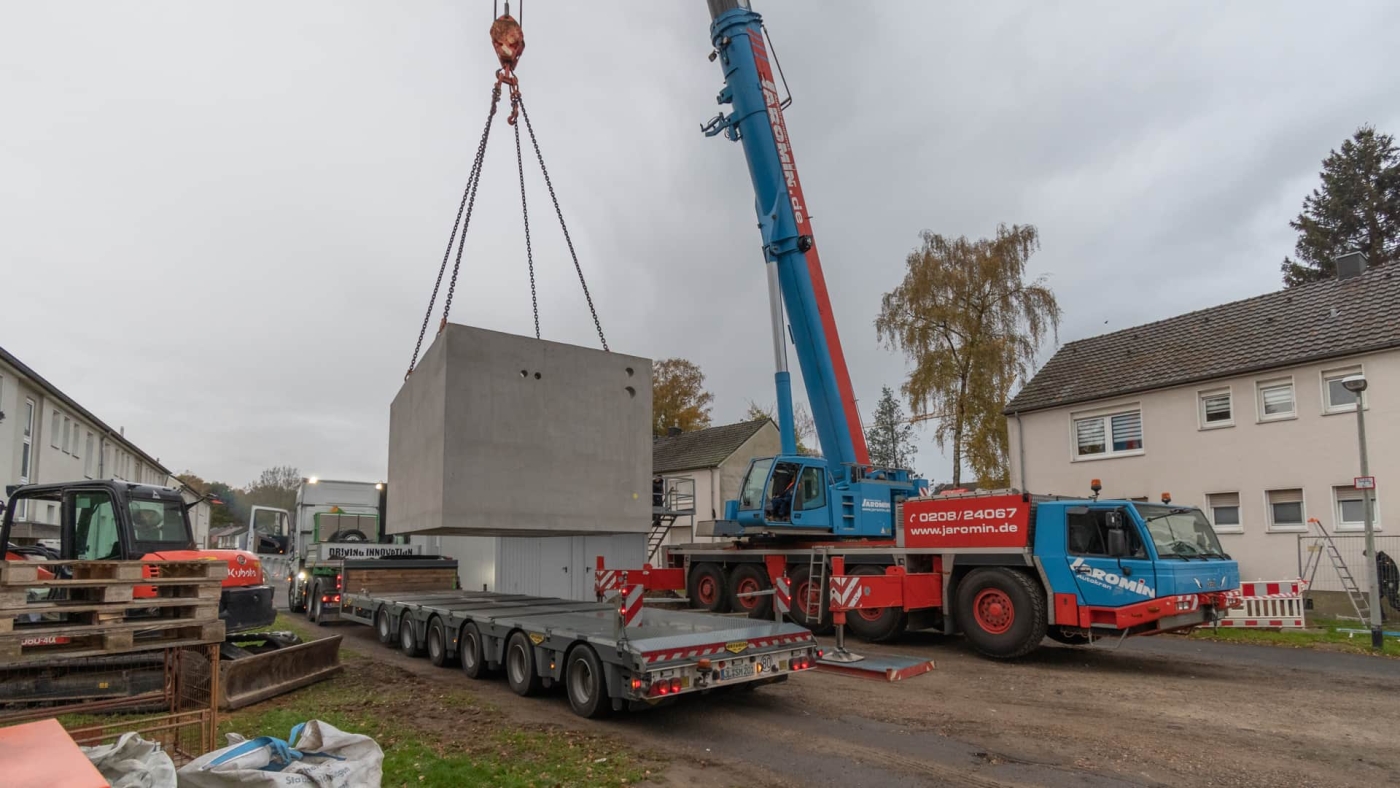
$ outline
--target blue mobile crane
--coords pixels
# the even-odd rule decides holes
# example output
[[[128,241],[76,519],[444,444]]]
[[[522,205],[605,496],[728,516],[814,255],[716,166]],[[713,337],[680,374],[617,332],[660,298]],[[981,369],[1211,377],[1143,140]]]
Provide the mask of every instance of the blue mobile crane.
[[[786,125],[772,58],[764,37],[761,17],[743,0],[709,0],[714,55],[724,69],[725,86],[718,97],[719,104],[732,106],[701,127],[707,136],[723,135],[742,144],[749,166],[766,267],[776,372],[777,416],[782,452],[778,457],[755,461],[748,470],[740,500],[728,501],[717,532],[726,535],[796,535],[888,538],[894,534],[895,503],[927,486],[904,469],[872,467]],[[797,454],[785,324],[785,311],[823,456],[815,457]]]
[[[885,641],[910,628],[962,632],[978,651],[997,658],[1021,657],[1048,637],[1071,644],[1188,628],[1211,622],[1238,601],[1239,567],[1222,549],[1209,521],[1199,509],[1126,500],[1100,500],[1097,479],[1092,498],[1034,495],[1018,490],[931,496],[925,482],[904,469],[874,467],[870,461],[784,117],[778,68],[760,18],[745,0],[710,0],[712,57],[722,65],[725,83],[717,102],[727,108],[701,127],[704,133],[740,142],[748,162],[767,273],[782,454],[751,461],[737,500],[727,501],[711,535],[732,537],[732,541],[667,546],[662,567],[634,573],[655,589],[684,587],[692,604],[712,611],[746,610],[755,617],[769,617],[780,577],[790,580],[790,616],[819,633],[850,611],[846,623],[857,637]],[[823,457],[797,454],[786,343],[790,337],[797,354]]]

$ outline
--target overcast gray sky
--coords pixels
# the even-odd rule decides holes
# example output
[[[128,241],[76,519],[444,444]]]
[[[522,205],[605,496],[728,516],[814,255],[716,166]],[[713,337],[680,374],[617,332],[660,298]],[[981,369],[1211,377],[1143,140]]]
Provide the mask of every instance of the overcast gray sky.
[[[41,3],[0,1],[0,259],[5,274],[0,343],[171,467],[240,485],[266,466],[286,463],[328,478],[375,479],[385,476],[388,406],[402,379],[485,116],[493,68],[490,2]],[[1064,310],[1063,342],[1274,289],[1294,235],[1287,225],[1314,184],[1320,160],[1363,122],[1400,133],[1400,3],[852,3],[757,0],[796,98],[787,116],[858,398],[868,415],[883,385],[902,382],[903,359],[877,346],[873,324],[881,294],[896,285],[920,230],[986,237],[999,222],[1037,224],[1043,239],[1031,273],[1047,274]],[[746,168],[738,145],[699,135],[697,124],[715,114],[720,68],[709,62],[708,11],[701,0],[607,4],[529,0],[521,84],[610,343],[620,352],[697,361],[715,394],[716,423],[740,418],[747,400],[773,401],[765,285]],[[495,129],[453,312],[454,321],[525,334],[532,332],[512,140],[502,118]],[[586,309],[538,176],[529,185],[545,339],[595,345]],[[940,481],[951,471],[925,430],[916,467]]]

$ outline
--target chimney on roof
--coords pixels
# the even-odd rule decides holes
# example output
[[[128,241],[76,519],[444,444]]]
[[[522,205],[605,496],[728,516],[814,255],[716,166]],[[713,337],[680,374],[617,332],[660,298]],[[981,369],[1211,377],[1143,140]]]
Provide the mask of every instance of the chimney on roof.
[[[1353,251],[1336,257],[1334,261],[1337,279],[1341,281],[1360,276],[1366,270],[1367,259],[1363,252]]]
[[[678,426],[669,426],[667,432],[667,437],[676,437],[681,435],[684,431]]]

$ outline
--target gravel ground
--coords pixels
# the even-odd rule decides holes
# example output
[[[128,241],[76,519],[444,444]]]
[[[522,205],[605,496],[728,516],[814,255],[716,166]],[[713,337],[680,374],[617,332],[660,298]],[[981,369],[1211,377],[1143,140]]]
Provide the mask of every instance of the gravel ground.
[[[904,682],[888,683],[815,672],[753,692],[711,697],[591,723],[573,716],[562,695],[530,700],[516,699],[502,681],[471,682],[457,670],[438,669],[378,645],[368,628],[341,624],[347,646],[413,672],[474,691],[521,723],[548,723],[615,736],[670,762],[655,785],[890,786],[955,785],[990,786],[1332,786],[1400,784],[1400,660],[1164,637],[1129,641],[1119,650],[1048,647],[1014,664],[994,662],[975,656],[958,640],[913,633],[894,646],[857,645],[856,650],[914,655],[937,661],[936,671]]]

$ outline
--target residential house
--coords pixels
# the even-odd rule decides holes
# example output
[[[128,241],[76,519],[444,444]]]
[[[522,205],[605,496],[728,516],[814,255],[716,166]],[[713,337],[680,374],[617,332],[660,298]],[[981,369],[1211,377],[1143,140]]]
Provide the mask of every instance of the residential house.
[[[1353,479],[1359,475],[1357,398],[1340,383],[1347,376],[1363,374],[1369,383],[1364,396],[1371,473],[1379,483],[1375,520],[1382,535],[1400,531],[1400,418],[1400,265],[1361,271],[1359,266],[1339,265],[1339,278],[1279,291],[1064,345],[1008,404],[1012,485],[1033,492],[1088,495],[1091,479],[1102,479],[1103,496],[1155,500],[1167,492],[1175,503],[1200,506],[1213,521],[1226,551],[1239,560],[1244,579],[1296,578],[1306,558],[1310,517],[1341,536],[1355,576],[1363,583],[1366,573],[1360,550],[1364,506]],[[1380,548],[1400,558],[1400,536],[1384,536]]]
[[[657,535],[648,546],[652,558],[659,545],[713,540],[706,525],[722,518],[725,500],[737,500],[744,476],[752,458],[777,456],[781,450],[779,430],[771,420],[762,419],[686,432],[677,432],[655,439],[653,446],[653,473],[662,478],[667,501],[690,512],[679,516]],[[693,495],[693,504],[684,499]]]
[[[118,479],[138,483],[180,487],[188,503],[198,498],[181,484],[162,463],[127,439],[122,428],[113,428],[10,353],[0,347],[0,490],[10,485],[63,482],[87,479]],[[14,515],[13,539],[27,542],[58,539],[59,531],[57,504],[28,505],[20,501]],[[201,543],[209,527],[209,505],[203,502],[190,510],[196,543]]]

